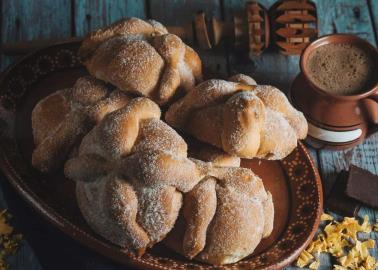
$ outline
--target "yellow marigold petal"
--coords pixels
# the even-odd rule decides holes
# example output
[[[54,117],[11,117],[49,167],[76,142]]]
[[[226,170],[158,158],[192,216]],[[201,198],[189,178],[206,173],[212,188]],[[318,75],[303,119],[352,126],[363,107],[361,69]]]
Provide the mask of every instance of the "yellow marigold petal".
[[[6,209],[5,209],[0,212],[0,236],[7,235],[11,234],[13,232],[13,228],[8,224],[7,223],[6,218],[7,220],[6,213]]]
[[[7,213],[6,209],[2,209],[4,210],[0,210],[0,270],[3,269],[8,269],[8,267],[5,260],[6,260],[7,256],[11,254],[15,254],[18,248],[18,243],[21,239],[21,235],[19,235],[13,234],[13,228],[9,225],[7,220],[11,217],[11,215]]]
[[[328,236],[333,235],[331,234],[335,232],[336,226],[331,223],[327,225],[324,229],[324,231],[326,234]]]
[[[367,270],[373,270],[377,267],[377,263],[375,258],[369,255],[364,262],[363,265]]]
[[[325,213],[324,213],[321,215],[321,221],[331,221],[335,219],[330,215]]]
[[[375,241],[373,239],[369,239],[369,240],[363,242],[362,245],[367,247],[368,248],[374,248],[375,246]]]
[[[301,253],[302,257],[299,259],[299,263],[303,267],[307,266],[312,269],[316,269],[318,265],[316,261],[313,261],[313,256],[308,255],[323,252],[327,252],[337,260],[337,264],[333,266],[335,270],[355,270],[375,270],[378,266],[378,262],[369,253],[369,249],[376,247],[374,239],[370,239],[363,242],[359,241],[357,237],[359,232],[369,233],[372,229],[372,227],[367,216],[364,217],[364,221],[360,224],[358,220],[352,217],[345,217],[341,222],[331,219],[325,214],[322,219],[330,221],[323,229],[323,233],[320,233],[314,241],[308,247],[306,253]],[[378,220],[374,227],[374,229],[378,231]]]
[[[347,260],[348,259],[347,256],[343,256],[338,259],[340,260],[338,260],[341,265],[342,266],[346,266]]]
[[[318,269],[319,265],[320,267],[320,263],[318,260],[313,262],[309,265],[309,268],[314,270]]]
[[[305,250],[299,255],[298,261],[297,259],[296,265],[299,267],[304,267],[308,265],[311,261],[314,258],[312,254]]]
[[[297,267],[302,268],[303,268],[309,264],[305,261],[299,258],[299,260],[298,258],[295,264]]]
[[[339,270],[349,270],[347,268],[340,265],[333,265],[334,268],[332,269]]]
[[[360,226],[358,223],[353,225],[353,227],[352,229],[357,232],[361,232],[370,233],[372,229],[372,227],[369,221],[369,217],[366,215],[365,214],[363,223]]]

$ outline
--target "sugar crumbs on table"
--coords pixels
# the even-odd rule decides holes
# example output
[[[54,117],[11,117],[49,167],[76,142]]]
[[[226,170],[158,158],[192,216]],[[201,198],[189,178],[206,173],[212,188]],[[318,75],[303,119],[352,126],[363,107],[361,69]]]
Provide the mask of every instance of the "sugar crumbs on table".
[[[318,268],[320,263],[316,258],[322,252],[330,254],[337,263],[333,267],[333,269],[340,270],[347,270],[351,269],[362,270],[374,270],[378,267],[378,263],[374,257],[370,255],[369,250],[375,247],[375,241],[371,239],[364,241],[360,241],[358,238],[358,233],[370,233],[372,230],[372,226],[369,222],[368,216],[365,216],[361,225],[356,218],[346,217],[340,222],[336,220],[331,216],[327,214],[323,214],[320,220],[327,223],[322,228],[322,232],[318,234],[309,246],[300,255],[296,262],[296,266],[302,268],[307,267],[314,270]],[[378,227],[378,222],[373,226],[375,231]]]
[[[20,240],[22,239],[22,235],[20,234],[15,234],[13,228],[8,222],[11,217],[11,216],[7,211],[6,209],[2,209],[4,210],[0,210],[0,270],[4,270],[8,269],[8,266],[6,262],[6,258],[10,255],[12,255],[16,253],[19,245]]]

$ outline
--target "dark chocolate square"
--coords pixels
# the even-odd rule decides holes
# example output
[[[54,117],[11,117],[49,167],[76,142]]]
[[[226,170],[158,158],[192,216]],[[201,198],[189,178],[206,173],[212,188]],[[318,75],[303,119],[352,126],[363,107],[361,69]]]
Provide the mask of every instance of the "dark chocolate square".
[[[357,216],[358,211],[360,208],[360,203],[354,199],[347,196],[345,192],[349,173],[343,170],[339,174],[333,186],[329,195],[326,199],[326,208],[331,211],[344,216]]]
[[[368,171],[353,165],[351,165],[349,170],[349,174],[347,182],[346,191],[347,196],[357,200],[371,207],[378,208],[378,176]]]

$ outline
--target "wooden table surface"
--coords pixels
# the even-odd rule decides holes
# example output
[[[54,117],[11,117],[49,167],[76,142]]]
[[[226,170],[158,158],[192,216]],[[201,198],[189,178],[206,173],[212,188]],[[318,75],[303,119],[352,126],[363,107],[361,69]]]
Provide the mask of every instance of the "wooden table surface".
[[[233,12],[243,9],[245,1],[235,0],[117,0],[110,1],[101,0],[1,0],[0,10],[1,14],[1,43],[42,38],[62,38],[72,36],[83,36],[88,32],[127,16],[155,19],[167,25],[182,25],[190,21],[196,11],[203,10],[209,15],[217,16],[226,20],[231,20]],[[58,231],[33,212],[8,184],[3,177],[0,177],[0,208],[9,208],[14,215],[13,224],[26,238],[19,252],[9,260],[12,269],[126,269],[84,248]],[[272,84],[286,92],[295,76],[299,71],[299,56],[284,56],[270,49],[259,57],[250,58],[246,55],[232,51],[225,46],[221,46],[213,51],[199,51],[205,67],[215,71],[223,77],[239,72],[251,75],[260,84]],[[378,41],[378,0],[316,0],[318,18],[319,34],[342,33],[353,33],[367,40],[376,46]],[[348,150],[336,152],[310,149],[313,157],[318,166],[326,194],[338,172],[353,163],[378,175],[378,133],[360,145]],[[378,217],[378,212],[364,207],[360,211],[359,216],[367,214],[374,222]],[[15,60],[15,57],[0,55],[0,66],[2,70]],[[323,257],[321,269],[331,269],[331,262]],[[275,1],[273,0],[259,0],[268,9]],[[377,239],[378,235],[372,233],[371,238]],[[376,248],[373,252],[377,258],[378,252]]]

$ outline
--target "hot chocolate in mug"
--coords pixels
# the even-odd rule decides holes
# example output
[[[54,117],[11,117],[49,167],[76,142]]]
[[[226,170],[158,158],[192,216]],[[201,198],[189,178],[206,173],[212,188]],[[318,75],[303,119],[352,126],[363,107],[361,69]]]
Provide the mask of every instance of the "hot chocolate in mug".
[[[344,149],[355,145],[361,142],[367,137],[378,130],[378,50],[366,41],[356,36],[347,34],[334,34],[321,37],[310,44],[306,47],[301,56],[300,63],[301,72],[293,82],[289,95],[293,105],[304,113],[309,125],[309,129],[308,136],[306,140],[309,144],[317,148]],[[319,78],[318,82],[313,81],[317,75],[315,69],[309,65],[310,59],[319,48],[330,44],[339,44],[335,47],[329,46],[322,49],[337,49],[337,46],[343,47],[348,46],[351,48],[356,48],[370,56],[367,60],[373,64],[369,79],[369,83],[362,89],[355,93],[342,94],[331,92],[332,88],[323,90],[321,85],[322,79],[334,78],[329,83],[336,83],[342,77],[351,79],[350,77],[338,76],[340,71],[331,65],[337,63],[340,59],[332,60],[333,57],[338,58],[337,52],[333,55],[330,51],[325,59],[331,61],[330,70],[334,70],[335,74],[323,72],[319,72]],[[352,71],[354,63],[349,63]],[[339,85],[344,85],[341,81]],[[328,85],[326,81],[324,85]],[[322,65],[327,64],[327,61]]]

